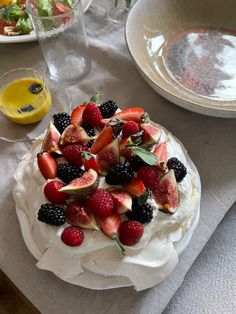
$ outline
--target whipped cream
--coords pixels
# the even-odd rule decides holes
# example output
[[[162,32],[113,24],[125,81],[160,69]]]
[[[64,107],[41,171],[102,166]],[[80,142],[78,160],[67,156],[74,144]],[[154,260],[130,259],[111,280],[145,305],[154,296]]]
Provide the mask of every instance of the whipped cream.
[[[38,168],[36,157],[41,148],[43,136],[39,137],[32,147],[30,152],[23,157],[14,175],[16,182],[13,193],[16,203],[17,210],[26,215],[28,222],[27,227],[32,238],[32,242],[39,252],[37,257],[38,261],[37,266],[41,269],[50,270],[64,280],[83,286],[95,289],[100,289],[133,285],[138,291],[152,287],[168,276],[174,269],[178,261],[178,255],[174,245],[180,241],[191,226],[200,202],[200,180],[196,169],[181,144],[169,133],[163,129],[161,142],[167,141],[168,157],[177,157],[187,168],[187,174],[183,181],[178,183],[179,197],[179,205],[177,211],[172,215],[161,212],[157,209],[157,205],[153,199],[149,200],[154,209],[154,216],[151,222],[145,225],[144,235],[136,245],[126,248],[126,255],[122,256],[112,240],[108,239],[101,231],[84,230],[85,236],[84,241],[80,247],[68,247],[61,241],[60,236],[67,224],[60,227],[51,226],[38,221],[37,216],[40,205],[47,202],[43,192],[45,181]],[[100,178],[99,188],[108,188],[104,178]]]

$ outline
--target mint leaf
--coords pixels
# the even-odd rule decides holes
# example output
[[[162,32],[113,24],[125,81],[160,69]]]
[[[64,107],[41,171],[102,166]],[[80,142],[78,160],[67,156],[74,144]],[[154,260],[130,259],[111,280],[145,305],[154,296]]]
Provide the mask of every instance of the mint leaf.
[[[141,147],[134,146],[130,146],[131,150],[137,155],[144,161],[148,164],[150,165],[154,165],[158,163],[158,159],[156,155],[153,153]]]
[[[151,195],[151,193],[149,189],[146,189],[146,190],[142,195],[138,197],[138,204],[141,206],[146,203],[148,199]]]
[[[98,103],[99,99],[102,97],[102,93],[98,91],[99,92],[94,93],[96,94],[90,98],[90,101],[96,103]]]

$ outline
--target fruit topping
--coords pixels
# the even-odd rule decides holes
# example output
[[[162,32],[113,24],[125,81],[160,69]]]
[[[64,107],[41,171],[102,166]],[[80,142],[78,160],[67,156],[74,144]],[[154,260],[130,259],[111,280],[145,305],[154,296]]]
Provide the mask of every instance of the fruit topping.
[[[126,162],[130,163],[130,164],[134,171],[136,171],[140,168],[146,166],[148,166],[148,164],[142,160],[139,156],[135,155],[133,155],[129,157],[126,160]]]
[[[142,118],[142,117],[144,114],[144,109],[142,108],[135,107],[131,108],[128,108],[124,109],[113,116],[119,119],[125,121],[134,121],[138,123],[141,122]]]
[[[67,127],[69,126],[70,122],[70,115],[64,112],[56,114],[53,115],[53,122],[55,126],[60,133],[64,133],[63,132],[66,128]]]
[[[136,122],[132,121],[130,121],[126,122],[123,126],[122,131],[122,138],[124,139],[139,132],[139,126]]]
[[[183,180],[187,173],[187,170],[185,166],[175,157],[171,158],[167,161],[167,166],[169,170],[172,169],[173,169],[175,174],[176,180],[177,182],[181,182]]]
[[[124,188],[133,196],[138,197],[142,195],[145,191],[146,189],[144,183],[138,178],[132,178],[130,182],[125,184],[123,184]]]
[[[62,233],[61,235],[61,239],[63,243],[69,246],[80,246],[83,242],[84,238],[84,234],[82,230],[78,227],[74,226],[70,226],[66,228],[65,228]]]
[[[70,202],[69,202],[65,210],[65,214],[66,220],[68,223],[82,228],[89,229],[99,230],[97,224],[93,215],[91,211],[88,210],[85,206],[85,202],[82,200],[74,200]]]
[[[67,163],[62,163],[64,164],[59,164],[57,172],[57,177],[67,184],[71,182],[73,180],[77,178],[79,178],[84,174],[84,170],[83,170],[72,165]]]
[[[85,145],[89,148],[91,148],[94,143],[95,140],[91,140]]]
[[[99,106],[100,112],[101,110],[102,117],[106,119],[107,118],[109,118],[113,116],[118,108],[118,106],[117,106],[115,101],[113,100],[107,100],[109,101],[105,102]]]
[[[48,203],[41,205],[41,206],[38,213],[38,220],[47,224],[58,226],[63,225],[65,222],[65,217],[63,208],[59,207],[49,203]]]
[[[130,157],[132,155],[132,151],[130,147],[129,146],[129,145],[133,145],[134,144],[131,139],[130,136],[129,138],[123,139],[120,143],[120,155],[126,157]]]
[[[83,198],[88,196],[94,192],[97,188],[98,184],[98,177],[97,172],[92,169],[89,169],[88,171],[83,174],[80,178],[77,178],[70,182],[67,186],[63,187],[60,191],[68,193],[68,194],[77,196]]]
[[[75,108],[74,109],[71,114],[70,123],[74,125],[81,125],[82,121],[83,112],[86,106],[85,104],[82,104],[80,105]]]
[[[159,140],[161,135],[161,129],[149,123],[145,123],[140,125],[141,128],[144,132],[142,136],[143,142],[144,144],[149,145],[155,144],[158,143]]]
[[[68,199],[68,195],[65,193],[59,191],[61,188],[65,186],[65,184],[59,181],[55,180],[49,182],[48,181],[44,187],[44,193],[49,202],[59,205],[65,204],[66,200]]]
[[[146,188],[150,189],[152,191],[157,189],[159,183],[159,179],[158,172],[153,166],[141,167],[138,171],[138,178],[140,178],[144,184]]]
[[[130,220],[122,222],[122,223],[119,229],[119,238],[120,242],[124,245],[131,246],[137,244],[143,235],[144,231],[144,227],[143,226],[140,222],[136,221],[135,221]]]
[[[58,154],[62,154],[61,153],[59,146],[59,142],[61,134],[60,133],[51,121],[48,128],[48,129],[44,138],[42,146],[42,150],[47,152],[49,153],[54,152]]]
[[[112,141],[113,137],[113,131],[111,126],[105,126],[93,144],[90,151],[91,151],[92,154],[96,154],[104,148],[102,147],[104,147]]]
[[[82,115],[83,121],[84,121],[88,123],[92,126],[95,127],[99,125],[101,120],[102,120],[102,115],[101,111],[100,111],[98,106],[93,102],[89,102],[86,106],[84,111],[83,112],[83,117]]]
[[[99,172],[99,168],[96,160],[94,156],[90,153],[86,151],[83,151],[82,154],[82,159],[85,170],[86,171],[90,170],[88,169],[93,169],[97,172]]]
[[[126,214],[129,219],[132,220],[138,221],[142,223],[148,223],[152,220],[153,216],[153,209],[151,205],[147,203],[140,205],[139,206],[138,199],[133,199],[132,210]]]
[[[119,161],[120,156],[119,155],[119,141],[117,137],[115,140],[105,146],[97,155],[97,161],[99,168],[99,170],[100,174],[105,175],[106,175],[111,166],[116,165]]]
[[[157,204],[160,204],[159,209],[167,213],[174,214],[178,207],[178,191],[174,170],[171,169],[168,173],[161,177],[157,190],[153,191],[153,196]]]
[[[37,155],[37,160],[39,169],[41,173],[45,179],[53,179],[56,177],[57,173],[58,166],[57,163],[53,157],[47,152],[42,152]]]
[[[94,215],[100,218],[106,217],[111,215],[113,213],[114,203],[111,195],[107,190],[103,189],[97,189],[90,197],[87,203],[88,208],[94,213]]]
[[[113,185],[119,185],[121,184],[130,182],[134,174],[133,175],[133,170],[130,165],[131,164],[127,163],[123,162],[125,163],[119,163],[111,167],[108,172],[105,179],[108,184]]]
[[[77,167],[81,167],[83,164],[81,152],[83,151],[87,151],[89,150],[87,146],[80,144],[71,144],[69,145],[68,145],[63,148],[62,149],[62,153],[66,160]]]
[[[64,131],[61,136],[60,143],[62,146],[69,144],[74,144],[78,143],[83,144],[87,142],[91,139],[82,127],[78,125],[69,125]]]
[[[167,159],[167,144],[168,143],[164,142],[160,144],[155,148],[154,153],[157,157],[159,162],[162,163],[166,163]]]
[[[86,132],[90,137],[94,137],[96,135],[94,130],[92,126],[85,122],[82,124],[82,126]]]
[[[114,212],[121,214],[126,212],[131,211],[132,203],[132,199],[129,193],[124,190],[125,189],[119,188],[110,188],[109,191],[112,197],[114,204]]]

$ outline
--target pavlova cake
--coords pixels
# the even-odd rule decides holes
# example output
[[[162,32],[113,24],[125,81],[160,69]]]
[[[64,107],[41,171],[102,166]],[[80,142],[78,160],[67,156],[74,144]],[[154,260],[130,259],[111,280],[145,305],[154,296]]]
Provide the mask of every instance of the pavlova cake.
[[[197,171],[181,144],[164,128],[150,121],[148,114],[141,107],[119,109],[114,101],[110,100],[99,105],[97,93],[91,100],[76,107],[71,114],[59,113],[54,115],[47,132],[36,140],[29,153],[23,157],[15,173],[16,183],[13,192],[23,235],[27,246],[38,260],[37,266],[42,269],[50,270],[64,280],[89,288],[99,289],[133,285],[138,291],[154,286],[170,274],[176,266],[181,248],[177,246],[182,242],[182,247],[186,246],[198,214],[200,198],[200,183]]]

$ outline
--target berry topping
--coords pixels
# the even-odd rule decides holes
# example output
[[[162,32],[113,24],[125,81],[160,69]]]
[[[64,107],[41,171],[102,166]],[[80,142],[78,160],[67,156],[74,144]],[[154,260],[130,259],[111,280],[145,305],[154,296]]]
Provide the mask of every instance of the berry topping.
[[[126,162],[129,162],[134,171],[136,171],[140,168],[146,166],[148,166],[148,164],[141,159],[138,155],[133,155],[129,157],[126,160]]]
[[[113,136],[113,131],[111,126],[105,126],[95,141],[91,148],[91,152],[92,154],[96,154],[100,152],[103,148],[104,147],[111,142],[112,142]]]
[[[95,132],[92,126],[89,124],[85,122],[85,123],[82,124],[82,126],[88,135],[91,137],[95,136]]]
[[[61,235],[61,239],[63,243],[69,246],[80,246],[83,242],[84,238],[84,234],[82,230],[79,227],[71,226],[64,229]]]
[[[177,182],[181,182],[183,180],[187,173],[187,170],[185,166],[175,157],[171,158],[167,161],[167,166],[169,170],[172,169],[173,169],[175,174],[176,180]]]
[[[117,185],[130,182],[133,176],[133,170],[129,163],[118,163],[110,168],[106,176],[106,179],[105,179],[107,183],[113,185]]]
[[[81,169],[74,166],[70,164],[64,163],[65,164],[61,164],[58,166],[57,177],[61,179],[63,182],[68,183],[75,179],[80,177],[84,174],[84,170]]]
[[[129,121],[125,123],[122,130],[122,136],[123,140],[124,138],[128,138],[130,136],[139,132],[139,127],[137,123],[133,121]]]
[[[86,107],[83,113],[83,120],[88,123],[92,126],[94,127],[99,125],[101,120],[102,120],[102,116],[101,112],[95,103],[91,102],[89,102],[86,106]]]
[[[68,199],[68,195],[66,193],[60,192],[59,191],[61,188],[65,186],[65,184],[61,182],[54,180],[47,183],[44,188],[44,193],[49,202],[52,202],[50,203],[61,205],[65,203],[66,199]]]
[[[61,134],[63,132],[70,123],[70,115],[64,112],[56,114],[53,115],[54,122],[53,120],[53,122],[55,126]]]
[[[144,109],[142,108],[136,107],[132,107],[134,108],[128,108],[124,109],[113,116],[121,120],[126,121],[134,121],[138,123],[141,122],[142,118],[142,117],[144,114]]]
[[[71,116],[71,124],[76,125],[80,125],[82,123],[82,119],[84,108],[85,110],[86,105],[83,104],[78,106],[72,111]]]
[[[62,153],[66,160],[73,165],[77,166],[75,167],[79,167],[83,165],[81,151],[87,151],[89,150],[87,146],[79,144],[72,144],[66,146],[62,149]]]
[[[94,143],[95,140],[91,140],[85,145],[89,148],[91,148]]]
[[[141,196],[145,191],[146,189],[144,183],[139,178],[133,177],[129,183],[127,183],[123,184],[124,187],[132,196],[137,197]]]
[[[138,178],[140,178],[146,187],[152,191],[157,189],[159,181],[159,178],[156,169],[153,167],[141,167],[138,171]]]
[[[124,245],[130,246],[134,245],[139,242],[139,241],[143,235],[144,231],[144,227],[143,226],[140,222],[136,221],[128,220],[130,221],[124,221],[121,225],[119,229],[119,238],[120,242]]]
[[[142,204],[144,205],[139,205],[137,199],[133,199],[132,207],[132,211],[128,212],[127,213],[127,217],[131,220],[139,221],[139,222],[143,223],[147,223],[151,221],[153,217],[153,208],[148,203]]]
[[[62,208],[49,203],[48,203],[41,205],[41,208],[39,209],[38,216],[38,220],[47,224],[58,226],[63,225],[65,222],[65,218],[64,211]]]
[[[97,162],[95,158],[91,153],[84,151],[82,153],[82,159],[85,171],[88,171],[89,169],[93,169],[97,172],[99,172],[99,168]]]
[[[37,155],[37,160],[39,169],[41,173],[45,179],[54,179],[56,176],[58,167],[57,163],[53,157],[47,152],[42,152]]]
[[[88,208],[98,217],[101,218],[105,217],[110,216],[113,212],[114,203],[111,195],[107,190],[103,189],[97,189],[92,195],[89,199],[87,203]]]
[[[101,112],[103,118],[109,118],[113,116],[118,108],[118,106],[117,106],[115,101],[113,100],[108,100],[108,101],[100,105],[99,108]]]

